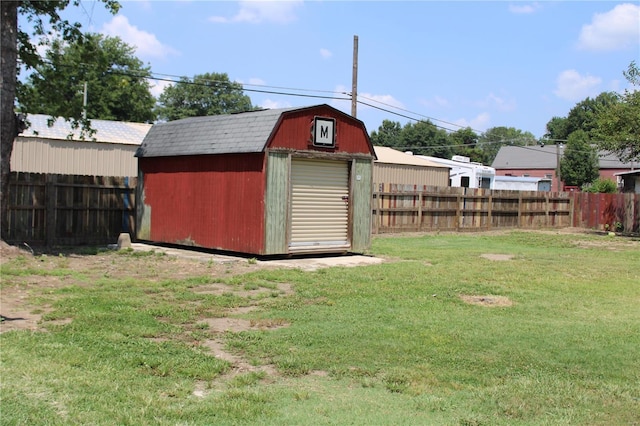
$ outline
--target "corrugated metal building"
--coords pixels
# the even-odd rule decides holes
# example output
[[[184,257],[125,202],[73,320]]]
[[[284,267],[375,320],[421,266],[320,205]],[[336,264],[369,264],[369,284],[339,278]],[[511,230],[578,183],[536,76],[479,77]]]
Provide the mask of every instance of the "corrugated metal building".
[[[130,177],[137,176],[137,160],[134,155],[152,125],[151,124],[122,122],[103,120],[91,120],[91,127],[97,131],[87,140],[82,140],[80,130],[72,128],[70,123],[59,117],[49,126],[50,115],[28,114],[29,127],[15,139],[11,160],[11,171],[20,172],[77,175]]]
[[[136,155],[139,161],[138,198],[138,239],[263,255],[329,252],[361,252],[370,246],[372,174],[374,154],[364,123],[326,104],[309,107],[258,111],[227,115],[190,118],[154,125],[144,140]]]
[[[374,163],[373,179],[374,183],[374,187],[380,189],[380,185],[401,185],[405,187],[420,188],[427,186],[449,186],[449,167],[402,152],[388,147],[378,146],[374,147],[377,159]]]

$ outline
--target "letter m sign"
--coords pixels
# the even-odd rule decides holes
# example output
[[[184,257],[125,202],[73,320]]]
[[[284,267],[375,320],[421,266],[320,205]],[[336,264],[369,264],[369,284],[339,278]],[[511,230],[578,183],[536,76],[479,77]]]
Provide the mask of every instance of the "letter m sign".
[[[335,147],[335,119],[331,118],[316,117],[314,118],[313,137],[313,145],[317,146],[328,147]]]

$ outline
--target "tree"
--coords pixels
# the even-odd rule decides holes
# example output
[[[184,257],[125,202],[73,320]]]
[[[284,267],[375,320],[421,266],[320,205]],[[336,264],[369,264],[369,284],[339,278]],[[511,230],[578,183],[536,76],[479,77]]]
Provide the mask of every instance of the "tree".
[[[639,90],[625,90],[623,95],[619,96],[619,101],[600,110],[594,135],[601,149],[615,153],[622,161],[640,161],[640,70],[633,60],[629,66],[627,71],[623,73],[627,80]]]
[[[188,117],[227,114],[254,110],[250,98],[243,93],[242,84],[230,81],[226,73],[206,73],[201,75],[195,75],[192,80],[183,76],[178,83],[166,87],[159,98],[159,105],[156,110],[157,115],[159,119],[169,121]]]
[[[560,161],[560,173],[565,185],[582,187],[583,185],[591,183],[599,177],[599,164],[596,150],[590,144],[587,132],[582,130],[577,130],[570,134],[568,138],[562,159]]]
[[[561,141],[565,141],[570,134],[578,130],[584,130],[592,139],[594,136],[594,130],[596,129],[599,115],[603,111],[618,103],[618,96],[613,92],[603,92],[596,97],[592,99],[588,97],[574,106],[569,112],[566,118],[554,117],[551,121],[547,123],[547,133],[545,137],[552,140]]]
[[[86,118],[138,122],[150,122],[155,118],[153,110],[155,103],[147,78],[152,74],[134,54],[135,49],[116,37],[108,37],[98,34],[86,34],[84,38],[69,44],[60,39],[54,40],[46,54],[46,60],[36,66],[24,84],[18,84],[18,97],[21,110],[28,113],[41,113],[56,117],[80,117],[83,113],[83,91],[86,83],[87,95]]]
[[[17,79],[18,57],[25,68],[32,68],[43,61],[37,53],[36,47],[31,41],[31,35],[38,37],[53,33],[59,34],[63,40],[70,42],[81,39],[80,24],[61,19],[59,12],[63,10],[71,3],[75,6],[79,5],[80,0],[45,1],[3,0],[0,3],[0,33],[1,55],[0,106],[0,180],[1,184],[0,197],[0,211],[1,223],[0,228],[2,235],[6,235],[8,228],[8,198],[10,167],[10,161],[15,137],[21,132],[21,125],[14,109]],[[101,0],[109,11],[114,14],[118,12],[120,5],[116,0]],[[30,23],[32,29],[30,33],[18,26],[18,15],[24,16],[26,21]]]
[[[527,131],[526,132],[512,127],[501,127],[489,128],[487,131],[480,135],[478,144],[484,152],[486,164],[491,164],[494,160],[501,146],[511,145],[520,146],[533,145],[537,144],[537,140],[533,134]]]
[[[459,155],[467,157],[473,162],[485,163],[485,153],[478,145],[479,137],[470,127],[466,127],[449,134],[449,140],[453,145],[454,155]]]
[[[379,127],[377,131],[372,131],[370,137],[371,141],[374,146],[395,147],[400,147],[402,141],[401,139],[402,127],[400,123],[385,119]]]
[[[401,135],[401,139],[402,149],[410,151],[415,155],[421,155],[432,156],[442,158],[449,158],[453,155],[453,150],[449,142],[448,135],[445,130],[439,128],[428,120],[426,121],[419,121],[415,124],[411,123],[407,123],[402,130]]]
[[[569,123],[566,117],[559,117],[555,116],[546,125],[546,133],[543,138],[549,139],[555,141],[565,141],[571,132],[568,131],[568,127]]]

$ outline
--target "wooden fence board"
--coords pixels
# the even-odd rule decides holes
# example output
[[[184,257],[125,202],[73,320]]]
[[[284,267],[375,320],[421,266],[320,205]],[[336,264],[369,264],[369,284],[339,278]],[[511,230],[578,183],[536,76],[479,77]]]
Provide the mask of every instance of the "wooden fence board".
[[[374,195],[374,233],[418,231],[459,231],[516,228],[530,229],[576,227],[595,229],[612,229],[617,225],[629,233],[639,232],[639,222],[640,196],[636,194],[596,194],[569,192],[556,193],[552,192],[496,190],[443,187],[426,187],[418,191],[402,191],[406,188],[385,184],[375,185],[379,190]]]
[[[129,232],[135,235],[135,190],[137,178],[63,175],[20,173],[12,173],[10,182],[9,233],[6,237],[5,241],[41,245],[98,244],[115,243],[121,232]]]
[[[468,231],[516,228],[532,229],[574,227],[602,230],[623,230],[628,233],[640,233],[640,194],[595,194],[571,192],[556,193],[548,192],[495,190],[386,184],[375,184],[376,190],[373,195],[372,228],[373,233],[446,231]],[[4,241],[15,243],[58,245],[115,243],[119,234],[126,231],[135,236],[136,177],[126,178],[12,173],[9,194],[9,235],[5,236]]]

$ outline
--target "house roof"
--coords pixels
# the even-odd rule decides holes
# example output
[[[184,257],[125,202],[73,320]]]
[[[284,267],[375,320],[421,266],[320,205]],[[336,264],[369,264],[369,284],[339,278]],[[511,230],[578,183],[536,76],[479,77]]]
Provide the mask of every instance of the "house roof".
[[[95,134],[82,139],[80,129],[73,129],[71,123],[62,118],[55,118],[50,127],[49,122],[53,117],[45,114],[28,114],[27,119],[29,123],[29,127],[18,136],[28,138],[35,137],[43,139],[84,141],[92,141],[104,143],[110,143],[132,145],[140,145],[151,127],[151,124],[126,122],[92,119],[90,121],[92,129],[96,130]]]
[[[297,108],[288,108],[284,109],[273,109],[231,114],[187,118],[153,125],[135,156],[141,157],[192,155],[234,153],[253,153],[263,151],[272,131],[283,113]]]
[[[377,158],[376,162],[381,163],[411,165],[427,167],[450,168],[447,166],[443,165],[415,156],[387,147],[378,146],[374,146],[375,153]]]
[[[639,176],[640,178],[640,170],[632,170],[630,171],[614,173],[614,176]]]
[[[558,155],[562,156],[564,152],[564,145],[549,145],[541,146],[536,145],[532,146],[502,146],[498,152],[492,164],[495,169],[555,169],[557,165],[557,161]],[[620,161],[615,155],[603,151],[599,151],[599,163],[601,169],[622,169],[631,168],[633,164]]]

